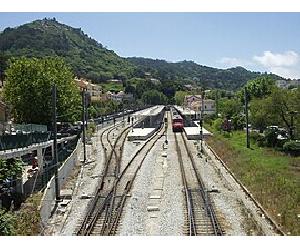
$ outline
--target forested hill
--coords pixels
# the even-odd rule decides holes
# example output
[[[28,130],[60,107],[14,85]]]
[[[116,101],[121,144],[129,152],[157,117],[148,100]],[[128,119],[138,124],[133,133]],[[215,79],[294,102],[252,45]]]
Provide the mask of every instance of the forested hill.
[[[158,78],[163,84],[172,82],[177,85],[186,84],[197,84],[211,88],[216,87],[231,90],[236,89],[243,85],[249,80],[255,78],[261,74],[258,72],[251,72],[241,67],[231,68],[225,70],[199,65],[191,61],[185,61],[174,63],[169,63],[164,60],[156,60],[144,58],[123,58],[117,55],[114,51],[106,49],[102,44],[89,37],[79,28],[74,28],[58,22],[53,18],[34,21],[15,28],[6,28],[0,35],[0,55],[5,58],[23,56],[33,57],[56,56],[63,57],[67,63],[71,66],[75,74],[80,77],[84,77],[92,80],[97,83],[101,83],[112,78],[123,80],[135,77],[140,78],[145,78],[145,72],[150,72],[152,78]],[[278,78],[278,76],[273,77]]]
[[[79,28],[74,28],[60,23],[53,19],[45,19],[36,21],[14,28],[6,28],[0,35],[0,50],[9,56],[27,56],[32,57],[55,56],[55,55],[63,57],[72,67],[76,75],[81,76],[100,81],[104,81],[113,78],[121,78],[125,76],[129,77],[132,75],[134,68],[127,60],[120,57],[113,51],[105,48],[95,40],[89,37]]]
[[[261,75],[261,73],[257,72],[249,71],[242,67],[238,67],[226,69],[220,69],[204,66],[197,64],[192,61],[184,61],[173,63],[168,62],[164,60],[152,59],[136,57],[126,58],[143,71],[151,73],[152,76],[161,79],[166,80],[170,79],[170,80],[183,82],[187,84],[192,83],[199,83],[207,87],[216,87],[231,90],[237,89],[238,88],[245,84],[248,80],[253,79]],[[274,79],[282,79],[279,76],[273,75]]]

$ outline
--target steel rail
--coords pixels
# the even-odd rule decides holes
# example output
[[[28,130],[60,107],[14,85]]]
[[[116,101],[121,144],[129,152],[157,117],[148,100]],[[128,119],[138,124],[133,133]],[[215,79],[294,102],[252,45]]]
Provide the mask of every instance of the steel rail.
[[[108,164],[110,161],[107,157],[108,151],[107,153],[107,149],[104,144],[104,134],[105,132],[109,133],[113,130],[120,125],[118,125],[111,128],[111,127],[108,128],[103,130],[100,137],[101,141],[101,145],[104,150],[104,154],[105,164],[104,172],[102,175],[102,177],[99,182],[94,198],[92,202],[89,206],[89,208],[83,221],[80,228],[79,229],[76,234],[79,235],[86,235],[89,231],[86,229],[91,225],[87,225],[90,218],[92,217],[92,224],[96,222],[95,218],[99,215],[99,213],[103,211],[103,208],[101,204],[97,211],[95,213],[95,209],[101,198],[100,195],[100,191],[101,191],[104,179],[107,173]],[[109,196],[109,193],[108,195],[105,199],[105,201],[104,206],[106,202],[106,201]],[[111,157],[111,153],[109,157]],[[123,130],[122,133],[124,132]]]
[[[197,179],[197,181],[200,187],[200,192],[205,205],[206,210],[207,214],[211,221],[215,235],[223,235],[223,233],[220,225],[218,221],[208,193],[206,189],[203,181],[197,170],[196,165],[194,158],[191,153],[187,145],[187,143],[186,139],[181,132],[181,136],[184,142],[184,146],[189,157],[189,158],[191,161],[194,172]]]
[[[195,231],[194,220],[193,209],[192,211],[191,205],[192,201],[190,195],[188,191],[188,187],[187,180],[185,173],[183,162],[183,160],[176,133],[174,133],[175,137],[175,140],[176,150],[179,162],[182,180],[184,188],[185,196],[186,199],[185,200],[188,218],[189,230],[189,236],[196,235]]]
[[[160,134],[159,133],[163,127],[163,125],[152,139],[147,141],[147,143],[151,141],[153,142],[151,146],[147,149],[142,159],[134,173],[132,177],[126,184],[125,190],[123,192],[121,196],[121,200],[118,205],[117,208],[116,216],[114,217],[112,225],[109,230],[107,235],[114,235],[116,231],[118,222],[119,218],[120,219],[127,197],[127,195],[130,191],[132,187],[137,174],[146,158],[159,139],[160,139],[165,135],[163,134],[164,133]],[[137,155],[141,152],[141,150],[135,155],[134,159],[135,159]],[[157,135],[157,138],[153,141],[152,141],[154,137],[156,137]],[[132,162],[127,165],[131,165]],[[143,148],[147,145],[145,144]],[[125,170],[124,170],[122,174],[123,174]],[[119,183],[120,179],[118,179]]]

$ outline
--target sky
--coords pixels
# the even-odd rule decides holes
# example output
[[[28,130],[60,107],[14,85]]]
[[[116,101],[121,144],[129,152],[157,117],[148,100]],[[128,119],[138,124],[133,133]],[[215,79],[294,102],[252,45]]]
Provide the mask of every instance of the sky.
[[[84,32],[121,56],[126,57],[134,56],[163,59],[169,61],[192,60],[199,64],[219,68],[225,68],[241,66],[250,70],[271,72],[287,78],[300,78],[300,13],[0,13],[0,30],[10,27],[15,27],[37,19],[55,17],[58,21],[74,27],[81,27]]]

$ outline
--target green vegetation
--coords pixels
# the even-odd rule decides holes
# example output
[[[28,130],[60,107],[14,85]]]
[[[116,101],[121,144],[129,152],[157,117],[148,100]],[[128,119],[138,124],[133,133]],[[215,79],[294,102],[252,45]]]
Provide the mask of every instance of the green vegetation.
[[[124,88],[122,84],[112,83],[106,83],[102,85],[103,89],[106,91],[118,92],[119,91],[124,91]]]
[[[182,86],[184,84],[200,85],[209,88],[218,88],[232,90],[237,89],[248,81],[261,75],[259,72],[255,72],[249,71],[241,67],[231,68],[223,70],[199,65],[191,61],[185,61],[174,63],[169,63],[164,60],[156,60],[144,58],[122,58],[113,51],[107,49],[100,43],[84,34],[80,28],[75,28],[59,23],[54,18],[34,21],[15,28],[6,28],[0,35],[0,49],[3,53],[3,58],[19,57],[21,56],[41,58],[48,56],[58,56],[63,58],[67,64],[71,66],[74,74],[79,77],[83,77],[91,80],[95,83],[103,83],[112,78],[122,80],[124,85],[128,81],[130,85],[135,86],[145,80],[145,72],[150,72],[152,77],[160,80],[163,85],[169,82]],[[0,68],[6,68],[6,58],[2,64],[0,56]],[[279,76],[273,75],[271,76],[276,79],[281,79]],[[167,97],[169,93],[164,93]]]
[[[1,183],[8,178],[17,178],[21,176],[22,172],[22,167],[21,162],[15,159],[11,159],[3,160],[5,159],[0,159],[0,183]]]
[[[11,62],[9,67],[6,71],[7,78],[6,79],[7,82],[4,88],[4,98],[12,107],[12,112],[16,122],[20,123],[51,124],[52,96],[51,90],[54,83],[57,85],[57,112],[60,120],[67,121],[73,121],[80,118],[80,107],[81,101],[79,91],[77,87],[74,83],[74,78],[72,73],[62,59],[56,58],[45,58],[41,59],[31,58],[21,58]]]
[[[155,105],[162,104],[166,104],[167,100],[167,98],[160,92],[156,90],[148,90],[142,95],[142,99],[145,104]]]
[[[288,141],[290,142],[286,142],[283,146],[283,150],[288,153],[292,155],[293,156],[300,156],[300,141]]]
[[[130,77],[134,71],[135,67],[122,58],[117,55],[111,50],[104,48],[102,44],[84,34],[80,28],[75,28],[59,23],[54,19],[42,19],[14,28],[6,28],[0,35],[0,50],[10,57],[18,57],[22,56],[42,58],[48,56],[58,56],[63,58],[72,68],[75,75],[79,77],[84,77],[96,82],[100,83],[112,78],[122,79]]]
[[[245,145],[245,133],[241,131],[235,131],[229,136],[225,136],[213,129],[214,136],[207,140],[208,144],[212,147],[228,166],[277,222],[281,224],[285,232],[291,232],[292,235],[300,235],[300,220],[296,217],[300,210],[300,177],[299,173],[300,167],[300,157],[289,157],[282,153],[269,148],[260,148],[252,141],[251,149],[247,149]],[[280,217],[276,216],[280,213]]]
[[[285,232],[289,232],[293,235],[300,235],[300,221],[298,216],[300,209],[300,159],[299,155],[300,151],[299,141],[293,139],[299,139],[300,119],[299,115],[300,111],[300,88],[292,90],[280,89],[275,86],[273,79],[267,76],[248,81],[247,86],[250,111],[249,114],[249,120],[252,128],[258,131],[252,131],[250,135],[251,141],[251,149],[246,148],[246,133],[242,130],[245,126],[244,103],[244,90],[240,90],[233,95],[223,95],[219,100],[219,112],[222,118],[211,119],[211,116],[205,119],[205,126],[210,130],[214,132],[214,136],[207,139],[208,144],[214,149],[232,171],[252,193],[255,197],[272,216],[282,227]],[[223,131],[223,124],[228,124],[229,120],[231,124],[229,131]],[[294,126],[292,126],[292,116]],[[283,136],[279,140],[278,136]]]
[[[0,209],[0,236],[32,236],[40,234],[40,216],[38,208],[41,199],[42,193],[38,193],[30,197],[26,201],[18,211],[10,212],[12,211],[5,211]]]
[[[15,222],[15,218],[14,217],[11,213],[7,213],[6,211],[0,209],[0,236],[7,236],[14,235],[14,226],[13,226]]]
[[[207,88],[218,88],[230,90],[235,90],[244,85],[249,80],[257,78],[260,74],[259,72],[255,72],[249,71],[241,67],[231,68],[225,70],[199,65],[192,61],[185,61],[174,63],[170,63],[164,60],[153,59],[132,57],[133,58],[127,58],[128,60],[140,69],[145,72],[150,72],[152,76],[159,79],[163,82],[167,81],[171,81],[179,83],[190,84],[195,84],[203,86]],[[275,79],[281,79],[277,75],[271,75]]]
[[[88,110],[90,117],[95,118],[103,115],[107,115],[112,113],[115,112],[120,109],[120,104],[115,101],[111,100],[100,100],[98,101],[94,101],[93,100],[92,105]],[[92,112],[90,111],[93,110]]]

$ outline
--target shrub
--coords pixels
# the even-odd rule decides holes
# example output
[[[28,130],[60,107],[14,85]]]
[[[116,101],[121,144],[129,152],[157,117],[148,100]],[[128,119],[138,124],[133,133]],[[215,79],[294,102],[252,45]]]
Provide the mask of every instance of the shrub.
[[[15,235],[14,226],[15,220],[16,220],[14,216],[10,213],[0,209],[0,236],[8,236]]]
[[[293,156],[300,156],[300,141],[289,141],[285,143],[284,142],[283,149],[286,153],[288,153]]]
[[[213,125],[212,125],[215,130],[220,131],[221,131],[222,123],[223,125],[223,120],[221,118],[217,118],[219,119],[214,120]]]
[[[254,140],[257,144],[259,147],[263,147],[264,145],[264,136],[259,133],[255,131],[252,131],[250,134],[250,138]]]
[[[265,133],[265,140],[266,146],[271,147],[275,147],[275,146],[277,142],[277,132],[274,130],[267,130]]]

